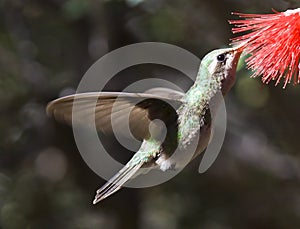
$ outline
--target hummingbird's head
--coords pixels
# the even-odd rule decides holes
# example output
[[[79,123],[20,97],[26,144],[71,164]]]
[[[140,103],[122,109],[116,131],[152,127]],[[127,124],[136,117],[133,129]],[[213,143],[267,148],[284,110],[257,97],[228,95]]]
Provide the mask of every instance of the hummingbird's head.
[[[238,61],[245,45],[240,45],[232,48],[219,49],[212,51],[205,56],[201,62],[201,67],[204,72],[208,73],[208,75],[212,80],[217,82],[221,82],[221,89],[223,96],[230,90],[233,85],[235,81],[236,70]]]

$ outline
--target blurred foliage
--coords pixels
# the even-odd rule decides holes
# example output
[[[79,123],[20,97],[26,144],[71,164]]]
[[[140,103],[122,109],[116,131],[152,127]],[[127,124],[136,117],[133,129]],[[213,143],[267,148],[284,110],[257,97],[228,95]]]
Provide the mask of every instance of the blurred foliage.
[[[159,186],[141,190],[125,189],[95,207],[91,203],[95,189],[103,182],[86,165],[77,151],[71,128],[61,125],[45,115],[46,104],[53,99],[73,92],[85,72],[93,62],[109,51],[127,44],[144,41],[157,41],[175,44],[187,49],[200,57],[214,48],[226,46],[232,36],[227,20],[234,18],[230,12],[261,13],[270,13],[272,8],[280,11],[299,6],[299,1],[289,0],[242,1],[238,0],[210,1],[186,0],[113,0],[109,1],[75,0],[60,1],[56,0],[0,0],[0,193],[0,227],[4,229],[28,228],[159,228],[165,229],[182,228],[223,229],[232,228],[300,228],[300,180],[299,136],[295,131],[300,128],[299,86],[290,86],[285,90],[271,85],[262,85],[259,79],[249,79],[250,73],[241,68],[235,87],[226,99],[228,118],[227,136],[222,151],[215,164],[204,174],[197,174],[198,158],[179,175],[168,182]],[[108,90],[120,90],[136,79],[165,75],[175,82],[188,85],[179,75],[165,74],[164,70],[144,70],[134,69],[123,74],[109,85]],[[107,146],[112,151],[122,153],[126,151],[117,146],[113,139],[107,138]]]

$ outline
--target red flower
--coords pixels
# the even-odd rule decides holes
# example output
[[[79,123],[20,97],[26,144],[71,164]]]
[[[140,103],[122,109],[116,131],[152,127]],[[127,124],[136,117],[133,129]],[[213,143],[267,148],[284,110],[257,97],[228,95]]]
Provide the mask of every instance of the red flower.
[[[272,80],[276,80],[276,85],[284,78],[284,87],[293,80],[294,84],[300,83],[300,8],[292,10],[288,10],[284,12],[276,12],[273,14],[252,14],[232,13],[245,20],[235,20],[229,21],[230,24],[234,24],[236,27],[232,29],[233,33],[247,32],[251,32],[233,39],[234,43],[245,42],[245,53],[253,54],[246,60],[248,69],[254,70],[253,77],[260,75],[262,75],[262,81],[268,83]]]

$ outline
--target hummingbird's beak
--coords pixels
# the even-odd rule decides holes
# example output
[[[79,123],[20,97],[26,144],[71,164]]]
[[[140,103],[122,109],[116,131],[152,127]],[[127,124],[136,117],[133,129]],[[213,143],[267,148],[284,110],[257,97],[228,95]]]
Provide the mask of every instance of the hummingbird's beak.
[[[231,52],[233,56],[233,60],[232,62],[235,67],[236,67],[237,64],[242,53],[246,46],[246,42],[242,42],[244,43],[239,44],[236,46],[232,48],[231,47]]]
[[[243,42],[241,43],[236,46],[232,48],[232,50],[234,53],[234,55],[238,54],[241,55],[241,54],[246,47],[247,42],[246,44],[246,42]]]

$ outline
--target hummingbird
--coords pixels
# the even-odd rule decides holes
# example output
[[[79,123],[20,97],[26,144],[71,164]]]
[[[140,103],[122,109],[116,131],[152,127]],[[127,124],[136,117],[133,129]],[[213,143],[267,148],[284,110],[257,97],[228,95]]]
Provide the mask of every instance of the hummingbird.
[[[193,155],[193,159],[207,148],[210,139],[212,130],[212,119],[211,110],[209,104],[220,90],[223,96],[227,94],[235,83],[237,64],[244,47],[242,44],[234,47],[214,50],[205,55],[200,64],[196,79],[194,83],[186,93],[167,88],[153,88],[141,93],[111,92],[90,92],[71,95],[56,99],[48,104],[47,109],[47,114],[54,117],[58,121],[71,125],[77,122],[84,125],[85,120],[88,116],[86,109],[92,100],[96,99],[95,113],[94,117],[97,130],[107,133],[112,132],[111,116],[118,112],[117,124],[122,130],[122,125],[126,121],[124,117],[129,121],[130,130],[134,137],[138,139],[142,142],[140,147],[124,167],[100,188],[96,192],[93,204],[96,204],[119,190],[124,184],[137,175],[139,170],[142,168],[154,166],[163,171],[180,168],[180,159],[171,160],[171,156],[175,149],[179,148],[183,153],[193,141],[197,141],[197,147]],[[81,120],[72,120],[72,105],[78,102],[80,113],[82,110]],[[162,137],[160,125],[151,125],[152,132],[149,131],[149,126],[152,121],[158,119],[163,121],[166,128],[166,132],[164,137]],[[129,119],[125,114],[127,108],[131,109]],[[176,104],[176,107],[168,105],[169,102]]]

